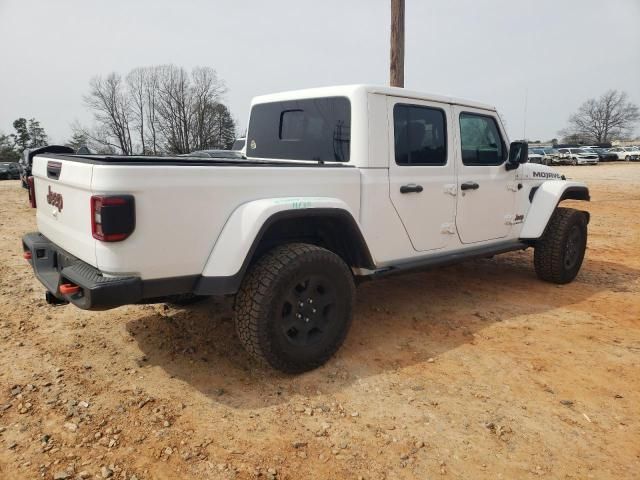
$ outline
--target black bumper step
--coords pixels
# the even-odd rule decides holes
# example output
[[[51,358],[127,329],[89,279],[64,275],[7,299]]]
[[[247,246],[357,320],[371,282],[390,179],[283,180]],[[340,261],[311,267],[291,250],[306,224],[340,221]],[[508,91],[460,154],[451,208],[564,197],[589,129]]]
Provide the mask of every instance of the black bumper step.
[[[23,236],[23,250],[31,254],[29,261],[33,268],[36,276],[49,292],[59,300],[70,302],[82,309],[93,310],[102,310],[140,302],[143,297],[143,282],[139,277],[125,276],[105,276],[97,269],[66,252],[40,233],[34,232]],[[70,294],[62,294],[59,287],[65,284],[74,284],[81,288],[78,292]]]

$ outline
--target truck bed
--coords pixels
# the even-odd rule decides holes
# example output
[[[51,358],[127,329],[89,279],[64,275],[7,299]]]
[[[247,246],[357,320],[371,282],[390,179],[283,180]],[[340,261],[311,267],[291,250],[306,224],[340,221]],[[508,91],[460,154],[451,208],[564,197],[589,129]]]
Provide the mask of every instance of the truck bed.
[[[280,160],[249,158],[240,159],[235,157],[221,158],[211,158],[176,156],[137,156],[115,155],[77,155],[47,154],[46,157],[53,160],[58,159],[84,163],[104,165],[175,166],[231,166],[250,167],[254,166],[285,167],[293,166],[315,168],[320,167],[343,168],[355,168],[355,166],[337,162],[329,163],[310,161]]]
[[[218,237],[234,211],[248,201],[265,199],[290,199],[292,203],[301,196],[336,198],[347,204],[356,219],[360,214],[360,171],[356,168],[334,163],[227,158],[166,157],[102,155],[41,154],[34,158],[33,171],[37,204],[38,231],[60,248],[91,266],[114,276],[136,276],[143,280],[181,277],[201,274]],[[91,197],[103,195],[132,195],[135,200],[135,230],[126,240],[109,244],[92,237]]]

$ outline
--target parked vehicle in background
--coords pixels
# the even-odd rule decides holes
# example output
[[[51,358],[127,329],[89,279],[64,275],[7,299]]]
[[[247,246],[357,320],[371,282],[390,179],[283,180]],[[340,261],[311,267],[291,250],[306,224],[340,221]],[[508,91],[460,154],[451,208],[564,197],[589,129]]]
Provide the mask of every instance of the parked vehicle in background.
[[[560,163],[559,160],[560,158],[558,152],[552,148],[535,147],[530,149],[530,152],[537,154],[542,156],[542,160],[540,163],[547,165],[551,165],[556,163]]]
[[[640,151],[634,149],[630,147],[614,147],[609,150],[609,152],[615,154],[618,160],[623,160],[627,161],[640,159]]]
[[[629,154],[629,160],[640,160],[640,148],[639,148],[635,146],[631,146],[629,147],[624,147],[625,151]],[[626,161],[626,156],[625,159]]]
[[[0,162],[0,179],[11,180],[20,178],[20,172],[19,168],[18,163],[14,162]]]
[[[563,157],[569,164],[574,165],[597,165],[599,161],[597,152],[592,152],[587,149],[579,148],[562,148],[558,150]]]
[[[74,153],[74,149],[64,146],[53,145],[49,146],[41,147],[33,149],[26,149],[23,151],[23,155],[19,162],[20,166],[20,178],[22,183],[22,187],[26,189],[30,189],[29,178],[32,177],[32,162],[34,157],[38,154],[44,152],[64,154],[62,153],[72,154]],[[31,195],[31,189],[30,191],[30,197]]]
[[[568,165],[572,163],[572,161],[568,148],[561,148],[557,150],[557,157],[555,161],[555,163],[563,165]]]
[[[247,135],[247,159],[205,158],[191,162],[179,157],[40,154],[33,160],[38,231],[23,237],[24,255],[46,289],[49,303],[72,303],[80,308],[99,310],[129,304],[176,300],[188,295],[235,295],[234,314],[238,338],[252,356],[284,372],[297,373],[319,367],[337,351],[347,335],[355,306],[355,283],[387,275],[534,247],[533,264],[539,279],[562,285],[574,280],[585,256],[589,212],[558,206],[565,199],[589,201],[589,191],[584,183],[569,180],[549,166],[527,164],[528,148],[526,142],[509,142],[496,108],[480,103],[383,86],[354,85],[285,92],[253,99]],[[496,292],[506,279],[496,279]]]
[[[635,156],[636,161],[637,160],[640,160],[640,147],[636,146],[631,146],[633,147],[624,147],[629,150],[632,155]]]
[[[544,156],[538,153],[535,153],[530,150],[528,155],[528,159],[529,163],[542,164],[546,164],[544,160]]]
[[[594,147],[588,148],[599,156],[598,157],[598,158],[600,162],[610,161],[614,161],[617,160],[617,155],[614,153],[609,152],[609,148]]]
[[[246,144],[246,140],[245,136],[240,138],[236,139],[233,144],[231,149],[234,150],[239,151],[243,150]]]
[[[179,157],[185,157],[208,158],[236,158],[240,159],[244,158],[241,152],[236,151],[232,150],[202,150],[200,151],[195,151],[187,154],[183,154]]]

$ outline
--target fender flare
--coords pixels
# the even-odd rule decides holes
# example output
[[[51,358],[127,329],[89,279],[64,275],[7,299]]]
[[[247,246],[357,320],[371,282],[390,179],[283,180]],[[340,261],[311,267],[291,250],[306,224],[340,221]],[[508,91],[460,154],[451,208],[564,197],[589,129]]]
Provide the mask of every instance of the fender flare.
[[[540,238],[544,232],[550,218],[556,208],[561,201],[569,199],[590,201],[590,197],[588,188],[585,183],[573,181],[550,180],[542,183],[539,187],[534,187],[535,190],[531,198],[531,205],[528,211],[519,237],[524,240],[532,240]]]
[[[275,221],[285,218],[316,216],[338,216],[349,219],[366,247],[366,242],[351,210],[345,202],[337,198],[321,197],[288,197],[254,200],[241,205],[230,215],[213,247],[194,292],[200,295],[231,294],[236,292],[255,252],[264,234]],[[367,247],[368,260],[373,263]]]

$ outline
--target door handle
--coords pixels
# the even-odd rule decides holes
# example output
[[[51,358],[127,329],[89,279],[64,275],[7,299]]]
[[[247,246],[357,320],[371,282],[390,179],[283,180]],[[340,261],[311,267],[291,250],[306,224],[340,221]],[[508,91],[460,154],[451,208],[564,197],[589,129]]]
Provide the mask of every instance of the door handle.
[[[421,185],[411,184],[407,184],[409,185],[404,185],[400,187],[400,193],[404,194],[407,193],[419,193],[423,191],[423,187]]]
[[[463,183],[462,183],[460,188],[464,191],[465,190],[476,190],[479,188],[479,184],[475,182],[471,181]]]

